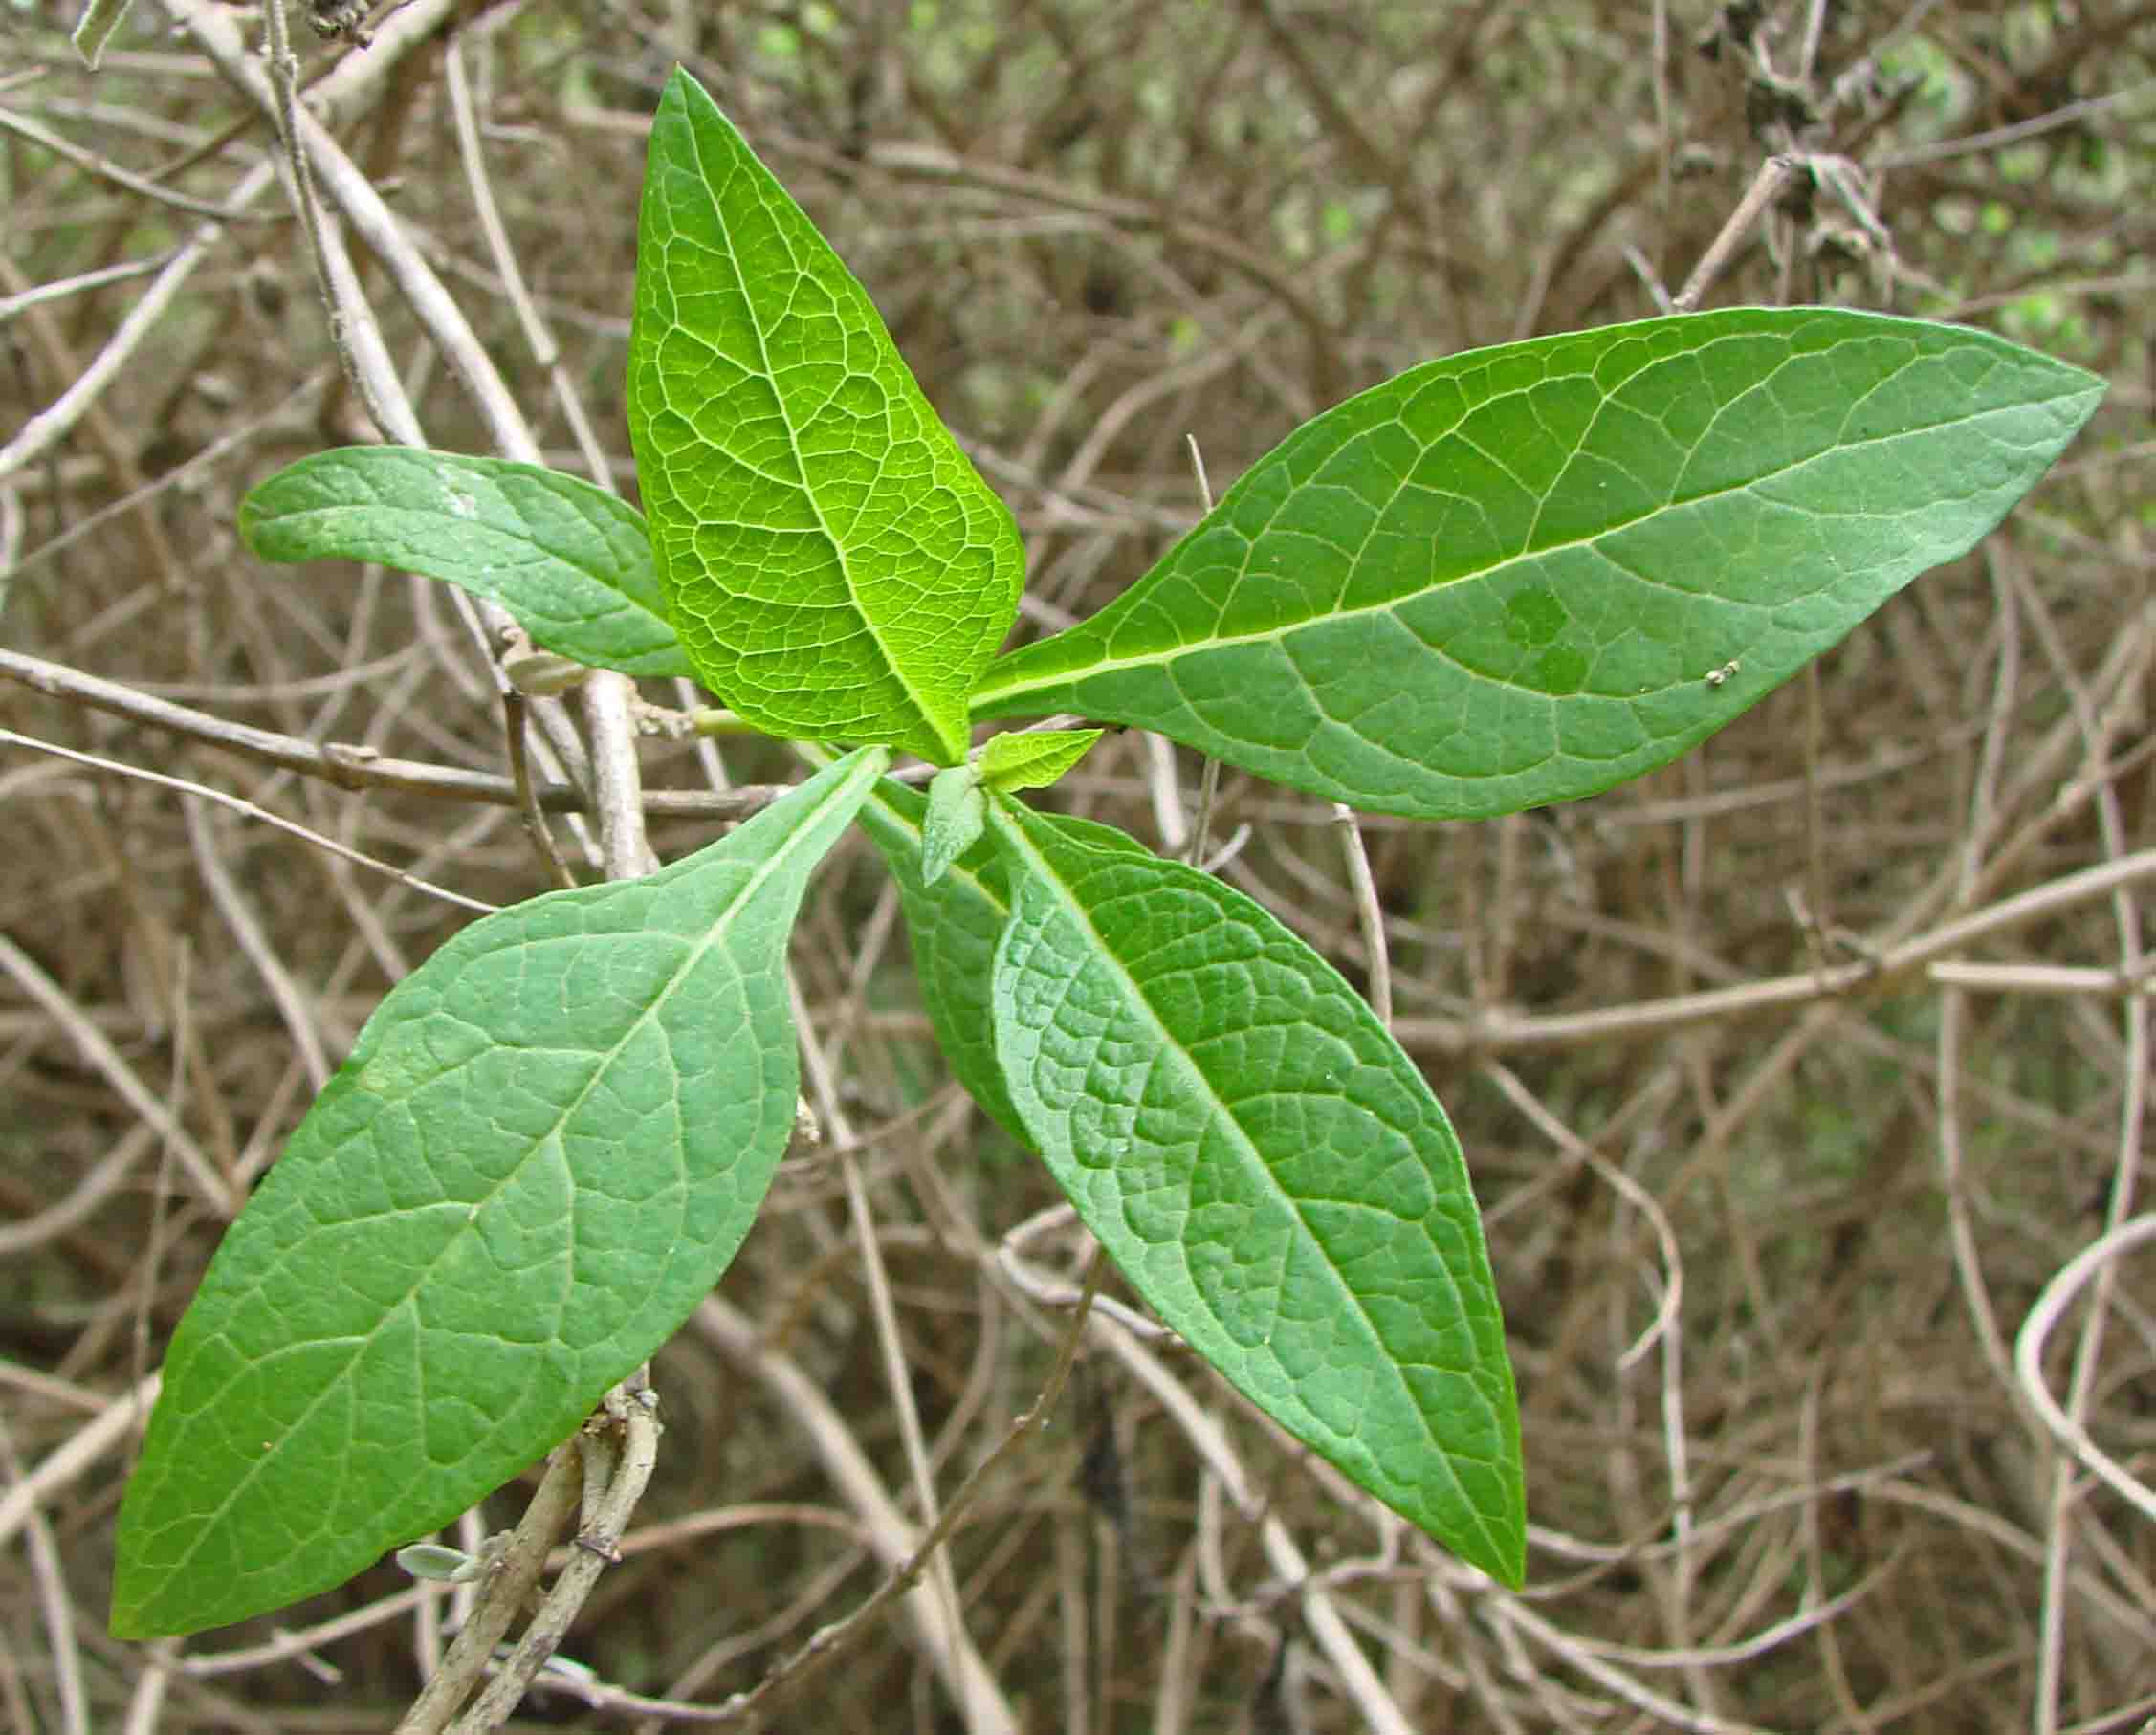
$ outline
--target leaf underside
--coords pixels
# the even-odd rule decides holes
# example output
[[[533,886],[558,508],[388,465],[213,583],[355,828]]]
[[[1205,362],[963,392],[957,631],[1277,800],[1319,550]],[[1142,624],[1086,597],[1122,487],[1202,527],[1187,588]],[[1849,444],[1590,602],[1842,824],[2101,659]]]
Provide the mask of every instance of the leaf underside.
[[[799,1067],[783,976],[784,944],[809,873],[848,822],[888,756],[867,749],[831,767],[721,841],[647,878],[537,897],[465,929],[386,998],[223,1242],[167,1352],[164,1388],[121,1511],[111,1630],[123,1638],[187,1632],[238,1620],[339,1584],[395,1545],[447,1523],[567,1437],[601,1395],[662,1345],[726,1266],[751,1223],[792,1128]]]
[[[345,448],[314,454],[258,484],[240,504],[239,528],[250,548],[264,560],[282,562],[333,559],[376,562],[447,582],[503,605],[538,645],[583,664],[639,676],[687,676],[694,672],[668,619],[641,514],[612,494],[576,477],[527,464],[395,446]]]
[[[974,702],[979,718],[1065,711],[1144,727],[1284,783],[1368,809],[1429,818],[1486,817],[1598,792],[1677,758],[1815,657],[1920,572],[1964,552],[2022,495],[2093,411],[2104,386],[2096,377],[1978,331],[1836,309],[1737,310],[1663,318],[1471,352],[1420,365],[1306,424],[1255,466],[1155,567],[1097,616],[992,665]]]
[[[800,739],[890,742],[948,765],[967,747],[966,696],[1014,620],[1024,565],[1015,523],[927,403],[866,293],[696,81],[678,70],[668,84],[654,122],[640,219],[636,305],[628,374],[628,421],[658,565],[684,645],[703,678],[743,718],[773,733]]]
[[[1464,1559],[1515,1586],[1524,1572],[1525,1510],[1517,1411],[1499,1307],[1469,1180],[1453,1131],[1419,1071],[1340,975],[1261,907],[1198,870],[1129,848],[1098,849],[1001,797],[992,805],[1012,888],[1013,911],[994,961],[996,1055],[1011,1107],[1089,1229],[1154,1309],[1270,1417]]]

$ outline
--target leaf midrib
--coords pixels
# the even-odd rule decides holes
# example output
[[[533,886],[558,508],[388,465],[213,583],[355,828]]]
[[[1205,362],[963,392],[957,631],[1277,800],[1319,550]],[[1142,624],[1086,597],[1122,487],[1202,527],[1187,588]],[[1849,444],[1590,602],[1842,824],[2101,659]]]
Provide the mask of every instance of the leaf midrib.
[[[976,687],[969,701],[975,713],[1035,693],[1051,692],[1101,676],[1169,665],[1190,656],[1282,643],[1306,631],[1371,616],[1393,615],[1411,604],[1453,585],[1491,581],[1521,565],[1573,550],[1590,547],[1667,513],[1746,492],[1798,472],[1823,459],[1912,437],[1926,436],[2031,405],[2021,404],[1991,408],[1864,439],[1840,442],[1799,460],[1718,488],[1661,502],[1627,519],[1601,527],[1591,533],[1507,556],[1489,565],[1416,587],[1381,601],[1308,616],[1266,629],[1212,636],[1199,641],[1128,656],[1103,655],[1078,669],[1042,675],[1007,674],[999,680],[993,665]],[[1228,582],[1237,584],[1248,577],[1248,560],[1305,484],[1295,484],[1266,525],[1248,536],[1249,553]],[[1374,519],[1371,535],[1410,484],[1403,476]],[[1472,678],[1507,687],[1513,684],[1446,658]],[[1100,617],[1069,630],[1069,636],[1085,636]],[[1537,517],[1548,507],[1553,489],[1535,502]],[[1003,661],[1013,663],[1037,648],[1027,645]],[[1443,648],[1420,641],[1431,655],[1444,656]],[[1568,460],[1575,459],[1586,444],[1584,437]],[[1067,635],[1038,641],[1042,648]],[[1639,582],[1661,582],[1634,572]],[[1907,516],[1906,512],[1864,516]]]
[[[602,620],[611,615],[630,611],[643,618],[650,613],[618,583],[614,565],[596,566],[542,538],[531,526],[527,515],[513,506],[522,529],[515,532],[495,524],[481,524],[474,527],[535,551],[528,564],[535,567],[556,562],[605,588],[616,601],[596,614],[569,617],[579,620]],[[397,502],[363,505],[341,504],[291,510],[279,513],[259,526],[297,524],[303,533],[327,522],[336,533],[336,520],[341,516],[364,515],[372,519],[390,513],[418,520],[418,528],[429,533],[439,529],[443,514]],[[605,540],[605,529],[579,512],[580,519],[587,531]]]
[[[759,305],[743,275],[725,213],[704,157],[700,133],[692,120],[687,130],[699,179],[713,190],[714,211],[728,241],[722,253],[747,313],[756,339],[760,374],[770,387],[800,474],[800,487],[814,515],[818,528],[836,554],[851,609],[873,643],[887,671],[913,708],[918,720],[940,745],[949,747],[935,714],[890,648],[871,611],[864,604],[847,544],[832,529],[812,479],[809,463],[802,449],[788,400],[772,365]],[[797,279],[810,275],[794,255],[790,240],[786,249]],[[884,393],[883,420],[887,436],[891,436],[890,394]],[[883,478],[884,458],[876,458],[877,479]],[[851,367],[846,367],[846,378],[853,377]]]

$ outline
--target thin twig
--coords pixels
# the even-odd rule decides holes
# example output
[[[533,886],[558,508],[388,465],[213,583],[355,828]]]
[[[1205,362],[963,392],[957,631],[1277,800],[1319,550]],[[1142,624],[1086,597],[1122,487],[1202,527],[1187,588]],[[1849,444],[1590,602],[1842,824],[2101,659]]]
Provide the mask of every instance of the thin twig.
[[[2126,88],[2074,101],[2025,121],[1978,133],[1883,153],[1869,163],[1873,169],[1902,168],[2005,147],[2083,121],[2109,110],[2141,103],[2156,96],[2156,80],[2145,80]]]
[[[12,440],[0,450],[0,481],[33,461],[65,436],[93,406],[141,346],[215,243],[226,233],[221,221],[203,225],[161,271],[97,356],[47,408],[29,418]],[[266,161],[247,172],[221,209],[227,215],[238,215],[275,180],[275,170]]]
[[[561,349],[530,292],[498,209],[488,175],[461,38],[451,38],[444,56],[447,89],[463,164],[477,216],[505,296],[516,314],[536,362],[547,373],[554,394],[593,481],[611,490],[613,473],[581,397],[562,361]]]
[[[520,796],[511,777],[379,756],[370,746],[317,742],[235,722],[187,708],[117,682],[0,647],[0,674],[52,696],[76,702],[350,789],[385,786],[432,797],[516,807]],[[643,810],[655,815],[698,816],[734,820],[751,817],[786,791],[781,786],[758,784],[723,791],[670,790],[642,792]],[[569,785],[551,781],[535,787],[532,798],[546,813],[593,813],[597,801]],[[52,752],[51,744],[22,736],[24,744]]]
[[[16,294],[0,296],[0,324],[32,307],[148,275],[164,269],[174,256],[170,249],[150,257],[109,266],[43,283]]]
[[[264,33],[263,54],[274,97],[273,115],[292,182],[292,201],[300,216],[308,246],[308,253],[334,350],[363,402],[368,401],[344,336],[343,300],[334,284],[322,233],[323,217],[314,185],[309,154],[300,143],[297,106],[298,62],[290,43],[286,0],[264,0],[262,11]]]
[[[310,845],[393,879],[414,890],[482,913],[493,913],[496,906],[434,884],[246,800],[200,783],[75,750],[0,728],[0,742],[55,756],[96,769],[165,787],[228,807],[245,817],[287,832]]]
[[[940,1519],[933,1470],[886,1268],[856,1151],[857,1141],[838,1092],[837,1082],[795,977],[788,972],[788,992],[815,1107],[823,1130],[836,1151],[887,1386],[892,1399],[909,1471],[923,1521],[935,1526]],[[935,1592],[944,1600],[946,1620],[954,1632],[964,1632],[962,1609],[947,1557],[937,1556],[933,1565]]]
[[[2018,1388],[2043,1424],[2071,1456],[2109,1485],[2149,1521],[2156,1522],[2156,1493],[2093,1442],[2084,1425],[2053,1398],[2044,1380],[2043,1356],[2049,1334],[2084,1287],[2114,1268],[2121,1258],[2156,1239],[2156,1212],[2129,1219],[2108,1229],[2058,1271],[2043,1288],[2017,1334],[2014,1360]]]
[[[155,1131],[144,1124],[130,1128],[97,1163],[57,1200],[31,1217],[0,1224],[0,1259],[13,1259],[45,1243],[84,1220],[114,1194],[155,1143]],[[23,1373],[29,1371],[9,1369],[10,1373]]]
[[[806,1644],[778,1665],[758,1687],[728,1702],[722,1709],[741,1718],[760,1717],[781,1698],[790,1695],[838,1660],[896,1595],[913,1587],[989,1477],[1032,1431],[1044,1426],[1066,1385],[1106,1269],[1105,1255],[1096,1249],[1048,1379],[1031,1406],[1014,1421],[997,1446],[969,1476],[906,1560],[863,1605],[841,1621],[817,1632]]]
[[[0,546],[0,576],[20,578],[75,543],[96,533],[114,518],[140,509],[160,494],[192,479],[229,454],[250,443],[316,396],[329,377],[327,369],[317,370],[269,410],[224,432],[187,460],[126,492],[117,499],[74,520],[18,560],[9,558],[9,551]]]
[[[2146,849],[2062,876],[1918,934],[1859,962],[1584,1013],[1532,1017],[1493,1010],[1473,1019],[1402,1018],[1396,1021],[1395,1034],[1409,1050],[1471,1053],[1577,1046],[1840,999],[1849,996],[1892,994],[1948,955],[2156,877],[2156,849]],[[2145,983],[2113,974],[2117,994],[2145,994]]]
[[[517,793],[517,806],[522,827],[557,888],[573,889],[579,883],[564,861],[545,822],[544,813],[535,797],[531,777],[526,735],[527,706],[522,693],[509,687],[501,694],[504,715],[504,738],[511,767],[511,779]]]
[[[83,1055],[128,1106],[165,1138],[192,1181],[200,1200],[227,1219],[236,1212],[239,1202],[232,1185],[216,1168],[158,1093],[149,1089],[121,1054],[52,977],[8,936],[0,933],[0,970],[13,977],[18,987],[64,1030]]]
[[[26,1475],[0,1493],[0,1547],[7,1545],[38,1508],[92,1468],[127,1434],[141,1424],[161,1387],[161,1375],[153,1373],[109,1401],[99,1415],[77,1430]]]
[[[1299,1605],[1310,1636],[1339,1677],[1340,1691],[1354,1704],[1364,1727],[1380,1735],[1413,1735],[1412,1726],[1387,1690],[1343,1618],[1336,1600],[1311,1578],[1308,1560],[1277,1517],[1266,1512],[1222,1426],[1163,1365],[1158,1355],[1103,1315],[1095,1314],[1094,1334],[1155,1397],[1211,1472],[1211,1479],[1240,1512],[1256,1525],[1267,1562],[1281,1582],[1297,1589]]]
[[[57,1686],[61,1726],[68,1735],[90,1735],[89,1702],[85,1688],[80,1649],[76,1636],[74,1612],[59,1550],[50,1523],[42,1510],[33,1505],[26,1523],[28,1551],[49,1644],[47,1655]],[[18,1484],[23,1479],[23,1467],[4,1420],[0,1416],[0,1475]]]
[[[1671,303],[1677,313],[1695,312],[1706,291],[1738,250],[1752,226],[1797,170],[1794,160],[1777,153],[1765,160],[1747,191]]]
[[[1354,810],[1345,803],[1333,802],[1331,811],[1348,871],[1364,947],[1368,980],[1367,999],[1380,1022],[1390,1025],[1393,1013],[1392,979],[1384,916]]]
[[[219,203],[182,194],[121,167],[24,116],[0,107],[0,130],[11,131],[95,175],[108,180],[142,197],[199,216],[210,218],[219,223],[279,221],[274,214],[230,210]],[[120,267],[95,275],[106,281],[144,269],[140,265]]]
[[[206,801],[198,796],[183,802],[184,816],[197,869],[239,948],[263,981],[292,1039],[312,1087],[317,1093],[326,1085],[333,1070],[315,1017],[224,862]]]
[[[769,1389],[780,1408],[806,1435],[826,1474],[862,1521],[877,1556],[895,1569],[914,1556],[920,1537],[889,1496],[873,1464],[825,1393],[797,1364],[765,1342],[750,1321],[718,1295],[708,1297],[692,1318],[695,1328],[736,1364],[751,1373]],[[1021,1726],[991,1672],[963,1634],[949,1627],[941,1599],[917,1589],[903,1599],[915,1638],[957,1704],[974,1709],[983,1728],[1015,1732]],[[945,1523],[953,1523],[971,1483],[945,1507]]]

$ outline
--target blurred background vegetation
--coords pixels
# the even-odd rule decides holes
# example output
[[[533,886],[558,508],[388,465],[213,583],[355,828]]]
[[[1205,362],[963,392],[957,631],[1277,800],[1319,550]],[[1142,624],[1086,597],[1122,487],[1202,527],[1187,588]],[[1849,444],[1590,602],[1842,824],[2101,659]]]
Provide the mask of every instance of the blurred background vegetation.
[[[328,126],[480,336],[556,464],[634,487],[621,407],[645,120],[675,61],[698,74],[871,290],[909,361],[1027,534],[1030,633],[1098,607],[1200,512],[1192,440],[1216,490],[1308,415],[1427,356],[1661,311],[1774,153],[1795,171],[1708,288],[1707,304],[1824,301],[1979,323],[2107,376],[2098,421],[2005,527],[1676,768],[1595,801],[1472,827],[1367,820],[1400,1035],[1455,1115],[1484,1200],[1520,1376],[1533,1526],[1528,1596],[1502,1595],[1400,1532],[1186,1361],[1164,1363],[1191,1409],[1091,1352],[1058,1420],[975,1505],[951,1550],[966,1632],[1027,1730],[1421,1729],[2132,1730],[2156,1709],[2156,1523],[2035,1424],[2013,1338],[2070,1258],[2142,1209],[2148,1050],[2138,884],[2152,868],[2149,577],[2156,555],[2156,5],[2143,0],[425,0],[378,15],[373,47],[298,37]],[[437,1614],[378,1610],[405,1582],[387,1568],[283,1618],[152,1653],[103,1637],[111,1525],[132,1441],[132,1406],[223,1225],[382,993],[469,913],[137,771],[224,793],[473,897],[506,903],[550,883],[511,805],[311,776],[215,745],[86,680],[271,736],[500,778],[508,765],[495,677],[445,596],[384,571],[264,569],[234,538],[238,495],[284,461],[375,433],[341,376],[303,238],[278,188],[204,227],[276,146],[262,105],[206,47],[261,28],[254,7],[144,0],[91,74],[67,47],[72,7],[7,0],[0,36],[0,1702],[14,1728],[380,1729],[410,1701],[440,1641]],[[863,1598],[886,1570],[829,1452],[837,1429],[904,1508],[909,1480],[836,1167],[827,1151],[795,1158],[721,1292],[747,1336],[700,1316],[655,1364],[669,1432],[640,1525],[564,1651],[596,1676],[526,1702],[524,1724],[622,1725],[621,1691],[715,1704]],[[954,1487],[1038,1390],[1083,1251],[1063,1224],[1003,1244],[1057,1195],[953,1089],[927,1036],[887,886],[860,841],[824,870],[795,956],[833,1092],[860,1144],[938,1480]],[[1229,772],[1207,822],[1228,876],[1364,981],[1371,967],[1327,807]],[[2129,1478],[2156,1479],[2156,1281],[2128,1254],[2053,1331],[2043,1379]],[[893,1618],[774,1726],[938,1730],[973,1726]],[[358,276],[430,444],[490,451],[491,427],[396,272],[353,241]],[[1189,842],[1201,768],[1131,733],[1103,745],[1056,798],[1171,851]],[[713,835],[711,789],[795,776],[782,752],[649,742],[659,854]],[[1829,993],[1828,972],[2032,899],[1925,962]],[[373,1609],[351,1632],[243,1668],[218,1656],[320,1618]],[[1311,1573],[1286,1581],[1261,1545],[1266,1521],[1299,1542]],[[504,246],[558,354],[536,344],[504,281]],[[1213,1418],[1248,1481],[1200,1455],[1194,1416]],[[1342,1676],[1333,1621],[1369,1660],[1378,1699]],[[829,1400],[812,1416],[779,1362]]]

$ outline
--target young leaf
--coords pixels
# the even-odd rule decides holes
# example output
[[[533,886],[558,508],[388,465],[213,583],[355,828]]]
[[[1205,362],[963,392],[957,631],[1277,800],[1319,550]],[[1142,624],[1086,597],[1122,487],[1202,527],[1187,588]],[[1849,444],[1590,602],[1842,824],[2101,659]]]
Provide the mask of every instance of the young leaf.
[[[1009,913],[1007,872],[1001,850],[990,841],[979,842],[931,884],[925,878],[923,838],[928,802],[920,792],[887,779],[878,783],[858,818],[876,845],[898,886],[917,978],[936,1040],[958,1080],[975,1099],[1018,1143],[1032,1143],[1008,1098],[994,1050],[991,999],[993,955]],[[1047,822],[1074,839],[1101,847],[1145,853],[1137,843],[1111,827],[1061,816],[1047,816]]]
[[[258,557],[277,563],[334,559],[373,561],[450,582],[503,605],[538,645],[586,665],[636,675],[690,675],[694,672],[667,617],[642,516],[621,498],[574,476],[530,465],[397,446],[335,449],[301,460],[253,488],[239,506],[240,535]]]
[[[971,848],[982,834],[985,824],[985,799],[979,771],[971,765],[963,764],[943,769],[931,782],[923,833],[921,871],[924,883],[934,885],[958,857]]]
[[[990,824],[1005,847],[1014,909],[994,962],[995,1053],[1012,1107],[1087,1225],[1159,1315],[1284,1427],[1470,1563],[1515,1586],[1524,1572],[1525,1514],[1517,1410],[1498,1304],[1467,1173],[1450,1125],[1420,1073],[1349,983],[1263,908],[1196,869],[1127,849],[1107,851],[1072,838],[1003,796],[993,803]]]
[[[458,934],[386,998],[230,1233],[168,1350],[162,1394],[121,1510],[111,1629],[125,1637],[182,1633],[238,1620],[338,1584],[397,1544],[442,1526],[565,1437],[605,1392],[662,1344],[726,1266],[752,1221],[793,1125],[799,1066],[782,972],[785,942],[808,876],[868,793],[889,756],[872,748],[835,764],[720,842],[647,878],[545,895],[484,919]]]
[[[961,758],[968,741],[966,697],[1015,617],[1024,566],[1015,524],[927,403],[865,292],[695,80],[678,69],[668,83],[652,128],[643,201],[627,390],[630,430],[661,578],[688,651],[705,681],[742,717],[776,734],[804,739],[891,742],[944,765]]]
[[[1050,787],[1077,763],[1105,732],[1099,729],[1006,732],[991,737],[981,749],[979,763],[982,780],[989,789],[1013,792],[1023,789]]]
[[[2099,378],[1975,330],[1841,310],[1800,308],[1682,316],[1474,351],[1419,366],[1313,419],[1261,460],[1153,570],[1098,615],[993,665],[974,699],[979,718],[1067,711],[1145,727],[1278,781],[1370,809],[1431,818],[1485,817],[1601,791],[1672,759],[1746,709],[1925,569],[1964,552],[2028,489],[2091,413],[2104,389]]]

